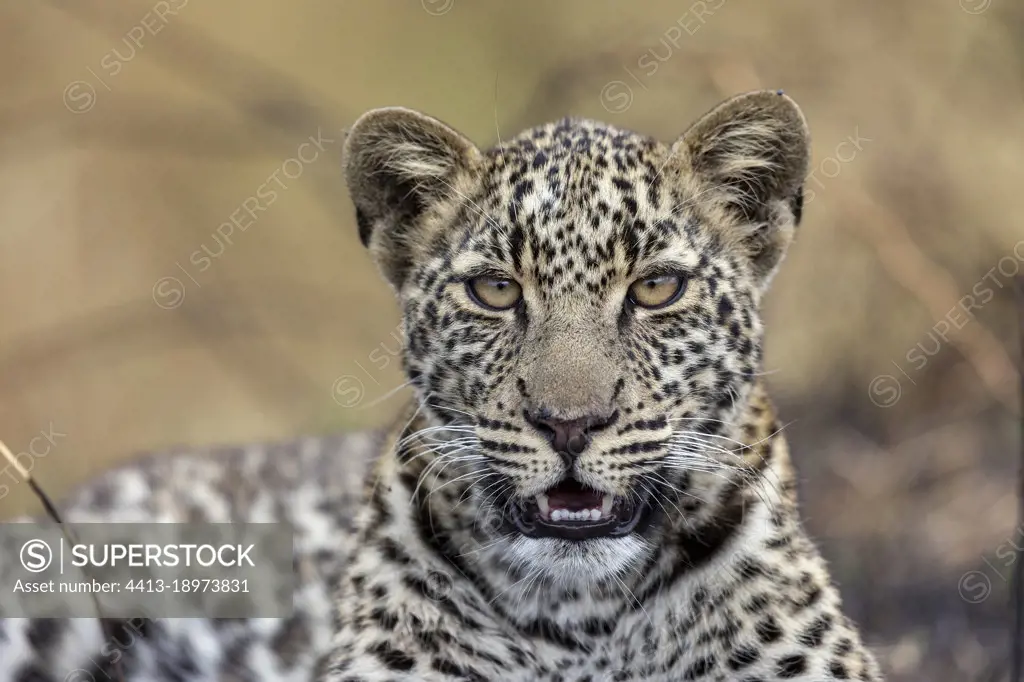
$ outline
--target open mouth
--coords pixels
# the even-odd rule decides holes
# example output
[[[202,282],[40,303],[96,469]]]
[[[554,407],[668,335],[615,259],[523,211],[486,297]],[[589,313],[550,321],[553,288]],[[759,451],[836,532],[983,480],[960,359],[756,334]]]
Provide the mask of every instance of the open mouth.
[[[572,540],[621,537],[635,531],[641,523],[649,518],[651,509],[646,499],[632,500],[587,488],[571,478],[562,482],[533,498],[511,506],[511,522],[519,532],[528,537],[551,537]]]

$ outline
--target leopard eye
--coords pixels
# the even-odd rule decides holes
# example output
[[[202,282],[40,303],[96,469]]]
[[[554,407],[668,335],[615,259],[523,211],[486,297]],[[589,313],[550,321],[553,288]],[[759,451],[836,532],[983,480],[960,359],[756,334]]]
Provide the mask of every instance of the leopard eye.
[[[685,280],[681,275],[673,274],[662,274],[636,280],[629,288],[628,297],[631,302],[638,306],[649,309],[657,309],[666,307],[677,301],[685,290]]]
[[[467,290],[471,299],[479,305],[485,308],[495,310],[506,310],[515,306],[522,297],[522,291],[520,285],[515,280],[492,276],[478,276],[467,281]]]

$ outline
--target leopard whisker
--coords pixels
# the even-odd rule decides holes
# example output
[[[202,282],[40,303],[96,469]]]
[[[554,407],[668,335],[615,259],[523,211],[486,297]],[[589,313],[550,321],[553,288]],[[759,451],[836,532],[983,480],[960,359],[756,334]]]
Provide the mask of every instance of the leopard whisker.
[[[452,460],[459,460],[459,457],[453,457],[458,453],[454,452],[440,455],[430,462],[419,476],[419,479],[412,495],[413,499],[418,499],[419,492],[425,482],[430,478],[434,468],[441,465],[441,469],[432,476],[437,479],[452,462]],[[463,458],[473,458],[478,457],[475,455],[464,455]],[[429,499],[429,492],[427,496]]]
[[[476,480],[481,480],[485,477],[493,474],[493,472],[486,472],[474,471],[459,476],[453,479],[447,481],[440,486],[430,491],[427,496],[435,494],[447,486],[472,476],[480,477]],[[437,475],[440,476],[443,471]]]
[[[671,483],[663,476],[655,472],[654,476],[670,489],[682,496],[687,496],[700,501],[699,497],[691,493],[682,490]],[[674,506],[676,510],[681,516],[685,516],[684,512],[671,500],[668,501]],[[653,491],[647,489],[645,484],[641,481],[641,485],[645,485],[645,489],[653,496]],[[667,508],[666,510],[662,504],[663,509],[668,513]]]

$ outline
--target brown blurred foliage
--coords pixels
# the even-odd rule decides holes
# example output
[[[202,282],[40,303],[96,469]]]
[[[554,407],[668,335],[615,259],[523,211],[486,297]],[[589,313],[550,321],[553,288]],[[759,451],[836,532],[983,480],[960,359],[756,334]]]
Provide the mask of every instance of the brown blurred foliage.
[[[53,496],[135,451],[180,443],[243,441],[383,423],[401,402],[396,306],[358,243],[337,160],[343,129],[367,108],[400,103],[441,117],[485,146],[532,124],[570,114],[598,118],[671,140],[703,111],[728,95],[756,88],[783,88],[801,103],[812,125],[815,159],[802,232],[767,301],[768,367],[800,468],[806,519],[833,565],[852,615],[863,624],[893,680],[1001,680],[1009,646],[1006,543],[1024,538],[1014,519],[1018,400],[1011,277],[1024,263],[1024,228],[1019,218],[1024,127],[1024,5],[1010,0],[908,0],[874,3],[723,0],[647,3],[432,0],[417,2],[190,0],[39,0],[0,6],[3,91],[0,116],[0,435],[15,451],[35,450],[30,466]],[[3,475],[0,518],[39,509],[25,487]]]

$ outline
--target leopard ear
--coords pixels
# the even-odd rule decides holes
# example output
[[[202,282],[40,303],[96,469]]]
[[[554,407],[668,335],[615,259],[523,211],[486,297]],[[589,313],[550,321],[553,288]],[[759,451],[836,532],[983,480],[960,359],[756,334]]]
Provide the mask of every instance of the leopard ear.
[[[438,120],[410,109],[392,107],[368,111],[356,121],[346,137],[343,154],[346,181],[355,207],[360,240],[368,247],[387,278],[399,289],[417,247],[425,245],[427,238],[422,232],[423,218],[437,202],[457,195],[463,177],[472,172],[482,155],[468,139]]]
[[[810,138],[807,123],[798,105],[780,91],[760,91],[737,96],[722,103],[698,120],[673,146],[673,152],[684,159],[688,169],[704,187],[721,191],[725,206],[742,230],[741,240],[748,249],[755,275],[767,282],[786,251],[801,217],[803,200],[802,187],[808,171],[810,152]]]

